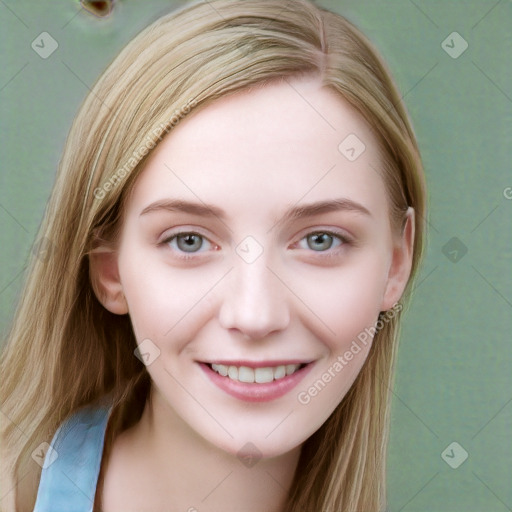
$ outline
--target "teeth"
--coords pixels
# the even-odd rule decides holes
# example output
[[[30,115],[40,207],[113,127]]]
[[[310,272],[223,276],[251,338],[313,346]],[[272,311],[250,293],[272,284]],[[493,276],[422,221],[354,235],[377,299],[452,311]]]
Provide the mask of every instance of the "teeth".
[[[296,372],[300,368],[301,364],[296,364],[282,365],[274,367],[252,368],[243,366],[239,367],[233,366],[228,366],[220,364],[212,364],[211,366],[213,370],[223,376],[226,376],[233,380],[246,383],[267,383],[281,379]]]
[[[286,366],[285,366],[282,365],[275,368],[274,373],[275,378],[278,379],[282,378],[286,376]],[[291,365],[289,366],[294,366],[292,365]]]
[[[228,377],[234,380],[238,380],[238,368],[234,366],[229,366],[228,371]]]
[[[255,382],[258,383],[266,383],[271,382],[273,381],[275,377],[275,373],[273,369],[269,367],[264,367],[266,368],[258,368],[254,371],[255,377]]]
[[[297,365],[286,365],[286,375],[290,375],[296,371],[297,367]]]
[[[238,373],[238,379],[240,382],[253,383],[255,378],[255,371],[251,368],[245,367],[243,366],[239,368]]]

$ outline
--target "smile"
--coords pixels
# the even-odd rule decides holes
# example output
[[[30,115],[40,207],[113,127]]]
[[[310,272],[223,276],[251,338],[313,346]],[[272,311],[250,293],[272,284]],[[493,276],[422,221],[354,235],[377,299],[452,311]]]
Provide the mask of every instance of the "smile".
[[[268,383],[282,379],[287,376],[292,375],[304,365],[300,364],[289,364],[270,367],[253,368],[246,366],[238,366],[219,364],[211,364],[210,366],[215,372],[224,377],[227,377],[232,380],[245,383]]]
[[[289,393],[312,369],[314,362],[289,361],[271,361],[261,362],[239,361],[219,361],[208,363],[200,361],[199,365],[211,382],[222,391],[240,400],[251,402],[261,402],[274,400]]]

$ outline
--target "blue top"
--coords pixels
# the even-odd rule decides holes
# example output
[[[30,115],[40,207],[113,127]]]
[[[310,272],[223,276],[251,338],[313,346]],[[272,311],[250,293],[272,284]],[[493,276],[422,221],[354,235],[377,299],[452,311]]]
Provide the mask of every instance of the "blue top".
[[[42,470],[34,512],[93,512],[96,490],[101,464],[105,434],[112,407],[111,405],[82,407],[59,426],[48,449],[42,466]]]

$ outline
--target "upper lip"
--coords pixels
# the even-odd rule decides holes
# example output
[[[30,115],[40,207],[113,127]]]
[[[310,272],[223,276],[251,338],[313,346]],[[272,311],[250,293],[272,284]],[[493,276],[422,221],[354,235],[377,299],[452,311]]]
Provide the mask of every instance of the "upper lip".
[[[286,359],[281,360],[263,361],[234,360],[224,360],[216,359],[218,360],[204,361],[200,361],[206,364],[219,364],[227,366],[245,367],[254,368],[273,367],[300,364],[300,365],[309,364],[311,360]]]

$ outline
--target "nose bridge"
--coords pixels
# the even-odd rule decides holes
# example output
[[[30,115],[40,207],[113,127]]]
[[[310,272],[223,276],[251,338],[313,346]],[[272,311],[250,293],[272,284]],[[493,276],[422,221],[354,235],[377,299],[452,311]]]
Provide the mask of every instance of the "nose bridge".
[[[229,285],[223,296],[220,314],[220,321],[224,328],[235,328],[251,338],[263,338],[271,332],[284,329],[289,324],[289,305],[287,300],[285,287],[268,267],[270,262],[267,254],[263,252],[255,261],[249,262],[235,254],[234,268],[231,273]]]

